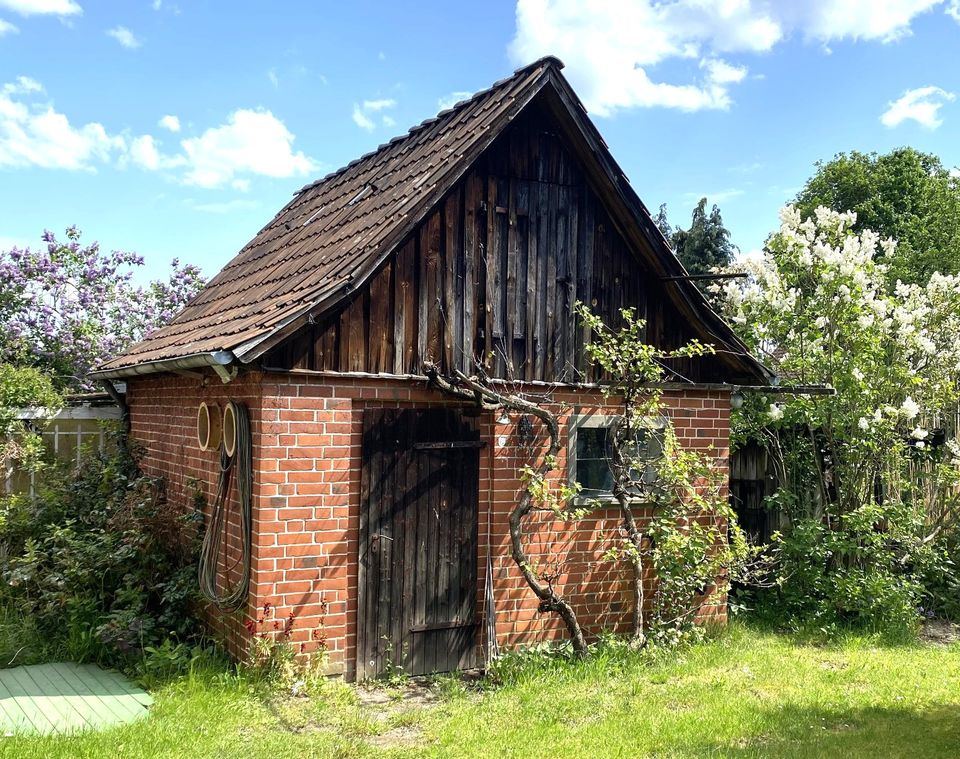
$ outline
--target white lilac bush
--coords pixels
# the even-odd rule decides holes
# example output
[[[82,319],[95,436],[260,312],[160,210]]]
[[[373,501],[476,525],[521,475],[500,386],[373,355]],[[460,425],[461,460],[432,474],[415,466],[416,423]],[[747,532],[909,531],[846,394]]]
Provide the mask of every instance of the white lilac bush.
[[[736,418],[735,439],[762,441],[775,458],[784,486],[774,499],[789,518],[788,537],[778,537],[786,561],[792,557],[805,566],[791,566],[783,573],[809,597],[829,596],[840,618],[865,618],[884,625],[908,619],[922,601],[925,591],[920,575],[937,562],[938,535],[957,517],[955,495],[960,476],[960,450],[954,426],[960,374],[960,277],[934,274],[925,286],[898,283],[891,294],[885,286],[886,266],[876,259],[895,256],[895,241],[882,239],[870,230],[854,233],[855,214],[820,208],[806,220],[790,206],[781,211],[781,224],[761,252],[738,261],[736,267],[750,276],[715,287],[725,315],[752,349],[772,367],[784,384],[828,385],[837,390],[835,396],[787,395],[752,398]]]

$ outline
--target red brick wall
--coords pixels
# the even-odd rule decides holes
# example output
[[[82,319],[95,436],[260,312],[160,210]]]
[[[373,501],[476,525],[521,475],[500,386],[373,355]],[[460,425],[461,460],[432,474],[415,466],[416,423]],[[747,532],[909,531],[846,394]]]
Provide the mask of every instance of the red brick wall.
[[[216,455],[199,453],[194,441],[196,407],[200,400],[242,399],[250,405],[254,431],[254,551],[250,606],[236,621],[217,621],[214,628],[231,636],[232,650],[238,652],[244,639],[243,620],[263,619],[262,630],[293,617],[291,639],[304,653],[326,646],[333,670],[352,674],[356,648],[357,568],[363,408],[370,406],[422,406],[450,402],[420,382],[385,379],[251,373],[224,387],[215,377],[203,388],[198,381],[168,377],[130,382],[129,398],[134,436],[148,445],[147,471],[168,476],[170,497],[189,502],[188,476],[203,481],[211,500],[216,476]],[[519,448],[515,424],[499,425],[489,413],[481,418],[481,437],[489,444],[481,452],[480,485],[478,609],[483,612],[487,551],[491,551],[498,641],[504,647],[563,636],[563,629],[556,616],[537,613],[537,604],[510,557],[507,520],[521,486],[516,473],[529,458],[529,450]],[[619,515],[610,507],[572,525],[542,513],[530,518],[528,551],[532,559],[549,563],[558,573],[557,588],[570,596],[588,634],[611,628],[623,629],[631,613],[626,567],[600,559],[619,527]],[[721,467],[728,466],[729,396],[725,391],[696,390],[665,393],[664,398],[681,444],[712,452]],[[559,392],[553,400],[566,406],[561,422],[565,446],[568,420],[572,413],[616,413],[616,408],[604,408],[601,394]],[[725,599],[718,598],[711,614],[725,618]],[[557,476],[565,476],[565,447]]]
[[[249,407],[253,444],[253,459],[256,463],[261,455],[261,402],[260,375],[245,375],[226,385],[213,373],[201,380],[173,375],[134,379],[127,383],[127,400],[130,410],[131,436],[146,448],[141,466],[147,474],[165,477],[168,500],[187,509],[194,509],[195,494],[198,488],[206,501],[205,517],[209,518],[216,494],[219,471],[219,454],[215,451],[200,451],[196,439],[197,409],[201,401],[219,404],[221,411],[229,400],[241,401]],[[250,607],[226,615],[211,607],[202,610],[213,633],[220,638],[234,655],[242,656],[248,635],[243,623],[256,616],[252,597]],[[236,562],[239,546],[238,502],[234,483],[228,527],[228,567]],[[255,472],[253,487],[254,512],[258,508],[262,480]],[[237,566],[228,579],[235,583],[239,570]],[[254,561],[258,546],[254,540]],[[220,582],[228,578],[221,571]]]

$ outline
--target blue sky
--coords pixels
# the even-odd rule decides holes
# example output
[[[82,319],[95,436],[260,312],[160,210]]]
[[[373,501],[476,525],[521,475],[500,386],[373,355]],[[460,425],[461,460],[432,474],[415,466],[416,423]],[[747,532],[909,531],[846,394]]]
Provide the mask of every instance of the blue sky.
[[[777,223],[776,212],[802,185],[816,161],[851,149],[882,152],[904,144],[938,154],[949,167],[960,165],[960,0],[809,0],[792,4],[767,0],[678,0],[658,4],[645,0],[522,0],[518,3],[288,3],[145,0],[0,0],[0,247],[37,242],[44,228],[60,231],[74,223],[107,248],[134,250],[147,257],[149,275],[161,275],[172,257],[200,264],[211,277],[302,186],[434,114],[444,101],[485,87],[546,52],[558,55],[615,155],[651,211],[666,201],[672,223],[684,223],[701,194],[719,205],[735,242],[745,251],[758,247]]]

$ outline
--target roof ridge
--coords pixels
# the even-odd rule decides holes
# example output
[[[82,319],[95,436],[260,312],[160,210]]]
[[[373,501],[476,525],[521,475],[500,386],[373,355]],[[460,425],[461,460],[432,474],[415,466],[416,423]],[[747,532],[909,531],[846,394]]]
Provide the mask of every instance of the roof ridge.
[[[560,59],[549,54],[515,70],[513,74],[496,81],[491,85],[462,100],[409,128],[406,133],[399,134],[339,168],[318,179],[310,182],[292,194],[295,197],[344,173],[358,164],[364,162],[388,148],[422,131],[443,118],[447,118],[469,106],[470,104],[487,95],[494,90],[504,86],[537,67],[562,69],[564,65]]]

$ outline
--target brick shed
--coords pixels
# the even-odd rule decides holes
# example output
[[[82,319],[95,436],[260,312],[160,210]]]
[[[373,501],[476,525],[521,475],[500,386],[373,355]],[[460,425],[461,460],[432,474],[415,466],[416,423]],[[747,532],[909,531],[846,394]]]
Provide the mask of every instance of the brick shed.
[[[487,413],[452,400],[430,386],[422,370],[428,361],[445,373],[474,373],[481,364],[494,382],[544,397],[560,411],[565,445],[558,476],[573,478],[601,497],[610,476],[599,453],[611,415],[583,353],[588,335],[572,314],[580,300],[612,323],[628,305],[646,320],[647,342],[669,349],[695,337],[716,347],[716,354],[674,362],[664,398],[681,443],[713,452],[719,467],[727,467],[730,395],[735,387],[766,385],[771,379],[693,286],[618,166],[552,57],[534,63],[326,177],[303,188],[171,323],[95,373],[100,380],[125,380],[132,436],[146,446],[145,470],[167,479],[167,495],[191,509],[197,490],[214,502],[219,470],[218,452],[197,445],[197,407],[241,403],[249,412],[252,473],[249,590],[237,610],[207,609],[210,624],[239,655],[254,634],[285,628],[300,652],[327,649],[331,669],[348,677],[376,675],[392,662],[416,673],[477,666],[492,645],[513,646],[565,635],[558,618],[541,612],[510,557],[507,520],[521,486],[517,472],[542,442],[542,434],[525,416]],[[626,626],[631,598],[624,566],[602,560],[598,534],[620,525],[618,509],[600,507],[575,528],[542,513],[529,516],[527,549],[572,600],[589,635]],[[234,491],[217,578],[222,587],[236,583],[244,565],[236,560],[243,538]],[[725,618],[725,598],[717,597],[707,613]]]

